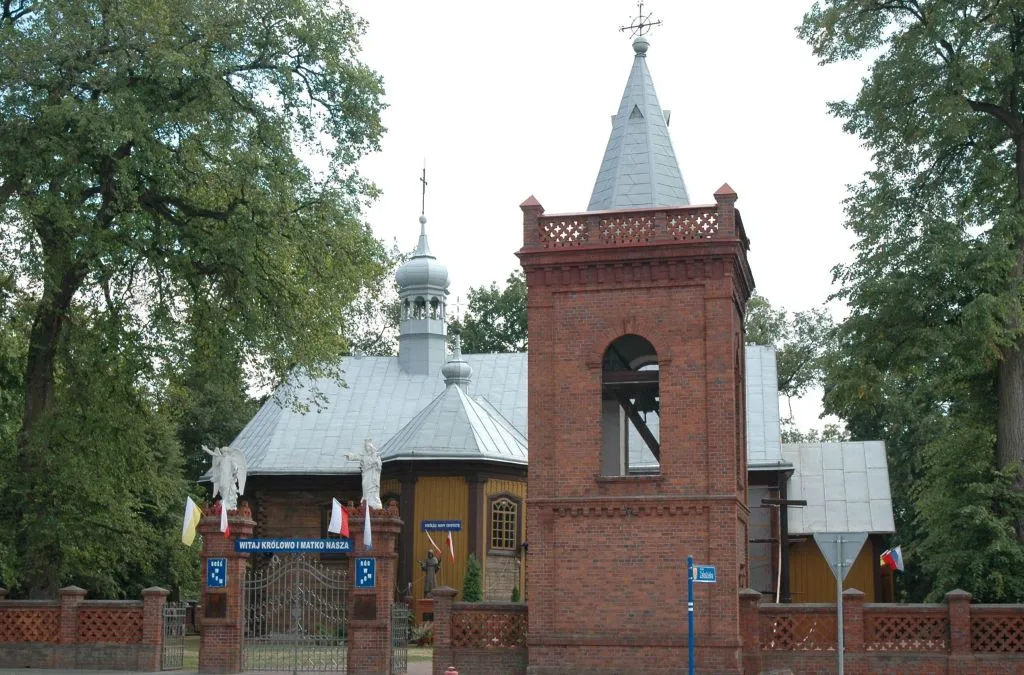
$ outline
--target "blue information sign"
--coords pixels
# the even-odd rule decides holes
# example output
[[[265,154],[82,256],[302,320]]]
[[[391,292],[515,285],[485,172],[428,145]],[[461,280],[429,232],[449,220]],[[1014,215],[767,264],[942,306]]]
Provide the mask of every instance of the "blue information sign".
[[[353,541],[348,538],[330,539],[235,539],[235,552],[258,553],[272,553],[349,552],[353,551]]]
[[[207,561],[207,588],[221,588],[226,587],[227,575],[226,558],[209,558]]]
[[[717,577],[716,567],[708,565],[699,565],[694,567],[694,581],[706,583],[716,583]]]
[[[356,558],[356,588],[373,588],[376,586],[375,565],[375,558]]]
[[[462,527],[462,520],[423,520],[421,523],[421,530],[425,532],[428,531],[461,531]]]

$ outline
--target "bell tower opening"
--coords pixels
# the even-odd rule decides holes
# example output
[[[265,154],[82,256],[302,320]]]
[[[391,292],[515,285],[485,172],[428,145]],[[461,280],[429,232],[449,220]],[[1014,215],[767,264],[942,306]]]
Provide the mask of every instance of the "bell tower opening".
[[[656,350],[648,340],[638,335],[628,334],[615,339],[606,349],[602,361],[602,443],[601,472],[603,476],[621,476],[659,473],[661,459],[660,436],[660,400],[658,359]]]

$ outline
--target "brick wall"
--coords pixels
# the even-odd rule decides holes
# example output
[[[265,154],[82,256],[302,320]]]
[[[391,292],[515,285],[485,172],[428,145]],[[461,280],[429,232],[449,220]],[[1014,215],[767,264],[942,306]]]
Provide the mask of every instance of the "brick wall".
[[[499,602],[467,602],[453,603],[455,591],[445,586],[434,590],[435,612],[433,673],[443,675],[448,666],[454,666],[461,675],[485,674],[492,675],[523,675],[527,668],[527,605],[523,603]]]
[[[943,604],[875,604],[863,602],[864,594],[855,588],[844,592],[844,671],[852,675],[893,672],[927,675],[956,674],[1004,674],[1024,672],[1024,605],[971,605],[969,594],[962,591],[949,592]],[[750,673],[786,668],[796,672],[833,673],[838,671],[836,606],[832,604],[791,605],[762,603],[757,592],[745,591],[740,601],[744,635],[744,671]]]
[[[46,668],[136,670],[152,671],[159,670],[163,638],[163,611],[168,591],[158,588],[145,589],[142,601],[85,601],[86,590],[75,587],[61,588],[59,601],[5,601],[6,591],[0,588],[0,668]]]

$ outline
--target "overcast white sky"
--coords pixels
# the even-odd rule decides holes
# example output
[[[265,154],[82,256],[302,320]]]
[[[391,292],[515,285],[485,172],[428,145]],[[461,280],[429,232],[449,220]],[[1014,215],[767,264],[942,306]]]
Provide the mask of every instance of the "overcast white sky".
[[[585,211],[633,57],[629,33],[617,30],[637,14],[636,3],[628,0],[520,0],[512,2],[349,0],[348,4],[370,24],[363,42],[363,60],[383,76],[387,103],[382,151],[364,160],[361,170],[384,191],[367,215],[377,236],[411,250],[418,234],[421,166],[426,158],[428,235],[433,253],[450,268],[452,304],[471,287],[502,281],[519,265],[514,253],[522,244],[520,203],[533,194],[549,213]],[[866,68],[858,63],[821,67],[795,31],[812,0],[716,0],[712,2],[650,1],[643,9],[664,22],[649,34],[648,63],[662,107],[673,112],[669,129],[692,204],[713,203],[712,193],[726,181],[736,190],[751,248],[749,256],[758,292],[775,305],[796,311],[820,305],[832,290],[831,267],[851,258],[852,235],[842,228],[842,204],[848,184],[858,181],[869,165],[869,154],[826,112],[827,101],[854,97]],[[811,401],[795,412],[801,427],[818,424]]]

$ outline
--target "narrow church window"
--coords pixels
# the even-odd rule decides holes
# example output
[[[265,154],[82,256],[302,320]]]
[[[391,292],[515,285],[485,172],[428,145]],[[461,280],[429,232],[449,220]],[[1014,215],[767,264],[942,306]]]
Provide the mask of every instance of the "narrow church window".
[[[411,302],[407,299],[403,302],[402,311],[402,319],[407,319],[411,318]]]
[[[490,549],[494,551],[507,551],[512,552],[516,550],[518,534],[518,503],[513,499],[506,497],[500,497],[491,500],[491,526]]]
[[[601,469],[603,476],[618,476],[660,473],[660,404],[658,359],[656,351],[649,341],[639,335],[627,334],[616,339],[605,351],[602,369],[602,436]]]
[[[435,320],[440,319],[440,302],[437,297],[433,297],[430,302],[430,318]]]
[[[414,312],[414,319],[426,319],[426,303],[423,297],[418,297],[415,299]]]

